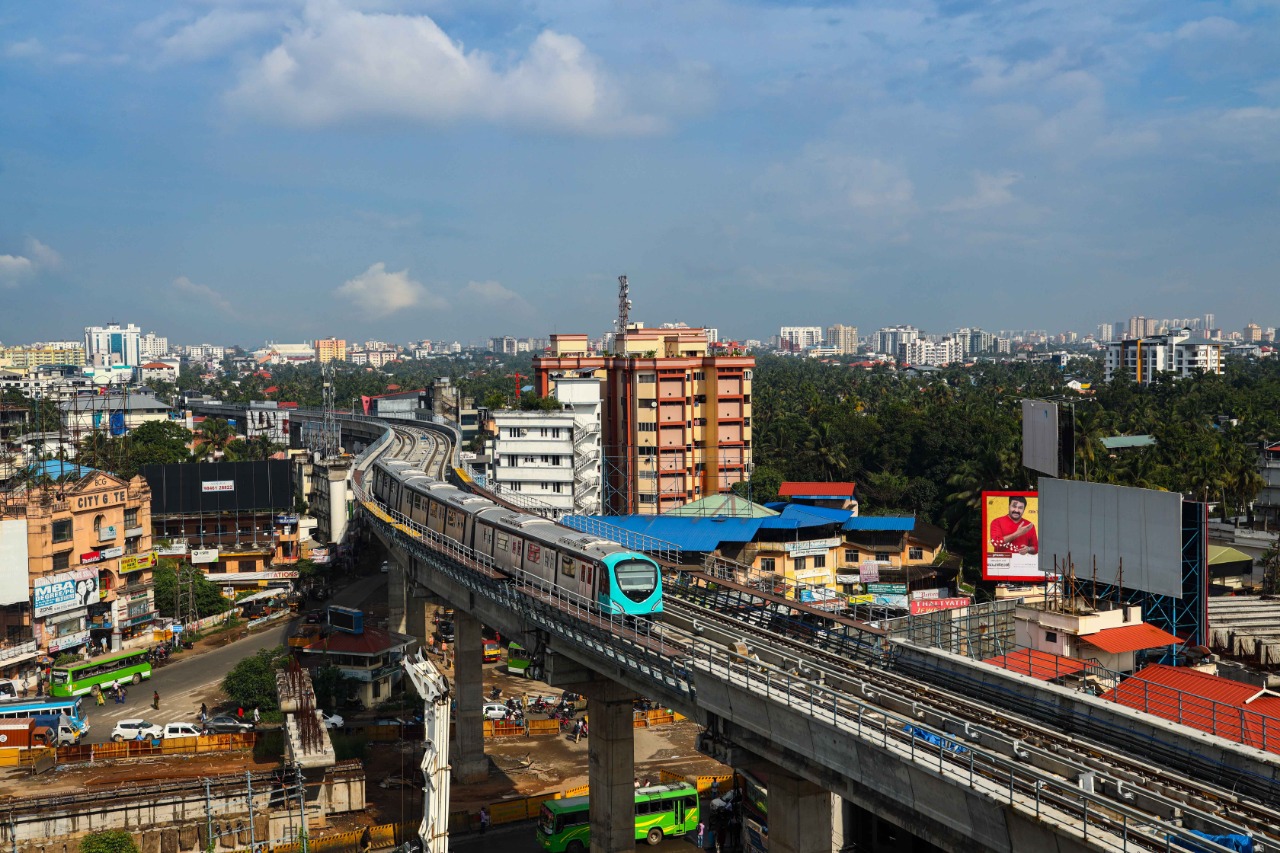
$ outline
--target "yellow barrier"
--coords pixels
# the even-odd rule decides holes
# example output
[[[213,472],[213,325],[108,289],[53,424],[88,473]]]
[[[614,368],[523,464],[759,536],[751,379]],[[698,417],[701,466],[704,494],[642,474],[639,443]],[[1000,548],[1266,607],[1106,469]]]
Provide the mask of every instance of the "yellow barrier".
[[[660,769],[658,775],[660,784],[682,783],[687,781],[686,777],[681,775],[664,769]]]
[[[565,790],[563,793],[564,798],[574,797],[587,795],[589,791],[589,785],[584,785]]]
[[[528,734],[531,736],[538,736],[555,735],[560,732],[560,726],[559,721],[552,719],[527,720]]]
[[[697,776],[694,783],[700,795],[708,793],[710,790],[714,781],[720,782],[719,789],[722,793],[732,786],[735,776],[731,773],[726,775],[715,775]]]
[[[0,766],[7,767],[18,766],[21,761],[23,751],[18,748],[4,748],[0,750]]]

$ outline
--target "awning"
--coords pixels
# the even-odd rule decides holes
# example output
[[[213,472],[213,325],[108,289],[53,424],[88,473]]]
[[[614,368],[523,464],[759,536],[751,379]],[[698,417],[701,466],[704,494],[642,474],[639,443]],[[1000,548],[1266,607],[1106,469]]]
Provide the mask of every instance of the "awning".
[[[1138,624],[1102,630],[1093,634],[1079,636],[1080,640],[1103,651],[1113,654],[1157,648],[1172,645],[1180,645],[1183,641],[1176,636],[1148,623]]]
[[[1083,671],[1087,666],[1086,662],[1049,652],[1027,649],[1020,649],[1008,654],[987,659],[983,662],[1040,680],[1048,681],[1060,677]]]
[[[1233,547],[1208,544],[1208,562],[1211,566],[1228,563],[1245,562],[1252,563],[1252,558],[1247,554]]]

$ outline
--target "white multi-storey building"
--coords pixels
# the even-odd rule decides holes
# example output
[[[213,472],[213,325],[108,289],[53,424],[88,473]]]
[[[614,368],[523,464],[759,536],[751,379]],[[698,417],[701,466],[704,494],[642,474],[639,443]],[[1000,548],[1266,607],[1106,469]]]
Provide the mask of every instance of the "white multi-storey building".
[[[818,326],[808,326],[806,327],[781,327],[779,337],[782,348],[795,352],[806,350],[812,347],[821,345],[823,340],[823,329]]]
[[[192,345],[184,347],[184,352],[188,358],[200,361],[222,361],[226,356],[226,348],[222,346],[218,346],[206,344]]]
[[[1105,364],[1105,380],[1109,381],[1122,372],[1138,383],[1144,385],[1152,383],[1162,374],[1170,374],[1177,378],[1189,376],[1198,371],[1222,374],[1222,343],[1200,338],[1192,338],[1189,328],[1174,333],[1125,339],[1108,343]]]
[[[141,337],[139,345],[141,360],[146,361],[151,361],[168,355],[169,349],[169,343],[167,337],[159,336],[150,332]]]
[[[601,510],[601,405],[599,380],[594,378],[563,378],[558,378],[553,393],[565,408],[554,411],[499,410],[492,413],[497,435],[491,446],[489,476],[495,485],[552,508],[559,514],[598,514]]]
[[[115,364],[137,367],[142,363],[140,348],[141,333],[138,327],[132,324],[123,326],[118,323],[110,323],[104,327],[85,327],[85,351],[87,365],[97,367],[108,367]]]
[[[875,352],[889,355],[898,358],[900,346],[918,339],[920,335],[920,331],[911,326],[900,325],[895,327],[886,327],[877,331],[874,340]]]
[[[943,366],[963,359],[963,347],[959,339],[947,336],[939,340],[915,339],[899,345],[898,360],[911,365],[920,365]]]

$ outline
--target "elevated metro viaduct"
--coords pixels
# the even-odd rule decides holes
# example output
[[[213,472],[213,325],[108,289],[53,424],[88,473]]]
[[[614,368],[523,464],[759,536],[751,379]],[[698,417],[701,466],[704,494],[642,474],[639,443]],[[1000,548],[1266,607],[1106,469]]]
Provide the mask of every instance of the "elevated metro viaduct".
[[[482,576],[463,554],[444,553],[366,513],[370,528],[394,559],[389,579],[393,629],[427,639],[427,604],[434,599],[455,609],[455,688],[458,702],[453,768],[458,780],[481,779],[489,770],[483,750],[482,622],[543,654],[548,682],[587,696],[591,703],[590,771],[592,851],[634,850],[632,697],[648,696],[699,722],[709,732],[699,746],[734,767],[769,766],[770,848],[785,852],[826,853],[847,828],[833,824],[831,793],[846,803],[837,820],[847,825],[852,803],[948,851],[1057,851],[1166,849],[1139,831],[1146,814],[1107,804],[1073,783],[1065,789],[1050,779],[1026,785],[1015,760],[1008,760],[1009,780],[1001,783],[965,767],[946,748],[889,739],[888,715],[882,708],[859,710],[855,726],[845,710],[826,708],[813,688],[759,668],[735,667],[732,653],[689,656],[629,637],[620,625],[583,617],[573,622],[549,604],[531,603],[509,585]],[[1070,714],[1117,717],[1139,743],[1144,737],[1183,741],[1187,753],[1203,753],[1255,777],[1280,784],[1280,765],[1272,756],[1200,733],[1177,731],[1155,718],[1111,706],[1068,709]],[[997,690],[1030,692],[1065,708],[1092,700],[989,667],[980,667]],[[908,649],[913,669],[972,675],[973,662],[946,653]],[[344,442],[369,443],[386,428],[375,423],[343,422]],[[1109,830],[1124,820],[1124,837]]]

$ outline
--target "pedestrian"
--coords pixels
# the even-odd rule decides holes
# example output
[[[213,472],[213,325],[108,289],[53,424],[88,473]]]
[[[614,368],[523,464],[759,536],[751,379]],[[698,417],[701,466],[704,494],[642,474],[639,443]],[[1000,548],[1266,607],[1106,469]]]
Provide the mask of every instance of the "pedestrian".
[[[244,710],[242,706],[238,706],[237,711],[237,718],[242,722],[244,718]]]
[[[153,691],[153,709],[159,710],[160,706],[160,697],[158,691]]]
[[[259,708],[255,706],[252,717],[255,727],[260,723],[261,719]]]
[[[200,715],[202,722],[207,718],[208,714],[207,703],[202,702],[200,709]]]
[[[490,821],[490,817],[486,808],[482,806],[479,813],[479,825],[481,834],[485,834],[488,828]]]
[[[701,821],[697,824],[696,834],[697,841],[696,845],[699,849],[703,849],[706,835],[706,829],[705,822]]]
[[[633,780],[635,789],[639,789],[641,787],[639,778],[637,775]]]
[[[119,689],[119,700],[121,704],[125,703],[127,699],[127,688],[121,686]]]
[[[21,686],[21,694],[25,699],[28,695],[30,687],[30,681],[29,676],[24,676]]]
[[[100,689],[95,692],[95,703],[97,706],[101,706],[105,705],[105,699],[103,691]]]
[[[714,777],[710,789],[711,798],[715,799],[719,797],[720,788],[719,779]]]

